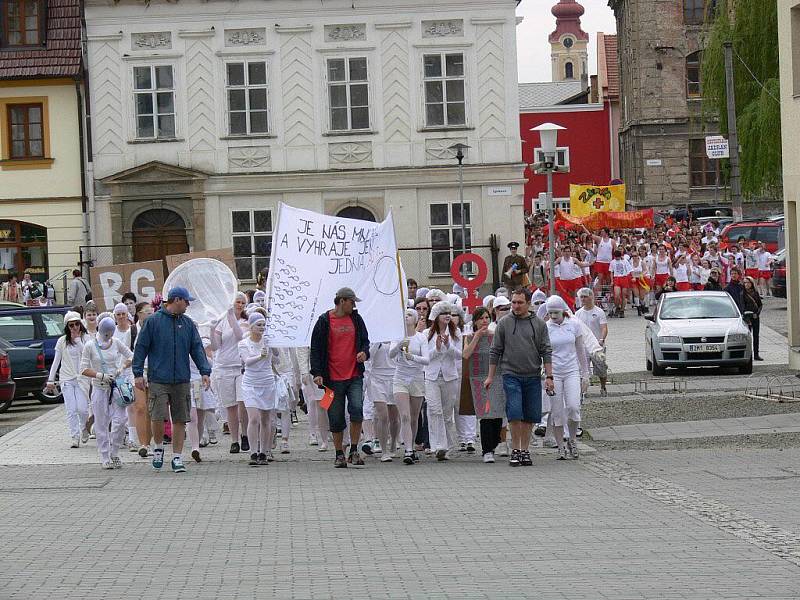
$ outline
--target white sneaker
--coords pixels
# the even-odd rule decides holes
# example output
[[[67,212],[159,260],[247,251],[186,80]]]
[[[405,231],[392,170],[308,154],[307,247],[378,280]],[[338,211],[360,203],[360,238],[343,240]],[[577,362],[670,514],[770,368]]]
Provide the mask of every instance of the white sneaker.
[[[96,437],[94,429],[94,425],[92,425],[91,430],[89,435],[89,439],[96,439]]]
[[[120,469],[122,468],[123,464],[121,460],[118,456],[115,456],[110,458],[114,469]]]
[[[130,440],[129,439],[127,445],[129,452],[138,452],[140,446],[135,443],[134,441]]]
[[[579,459],[579,454],[576,442],[569,440],[567,443],[567,450],[569,454],[569,458],[575,460]]]
[[[508,442],[504,442],[498,445],[499,450],[498,455],[502,457],[506,457],[509,455]]]
[[[115,468],[113,463],[111,461],[101,462],[101,467],[104,469],[108,470],[112,470]]]
[[[208,440],[209,444],[214,445],[218,443],[218,440],[215,431],[209,431],[208,434]]]
[[[548,448],[556,448],[559,446],[554,438],[545,438],[543,442],[543,447]]]
[[[71,439],[71,443],[70,448],[79,448],[80,442],[80,436],[73,436]]]
[[[320,452],[324,452],[328,450],[328,444],[326,440],[322,440],[319,445],[318,450]]]
[[[494,463],[495,461],[494,453],[490,452],[483,455],[483,462],[486,463]]]
[[[88,433],[84,428],[81,432],[80,439],[81,443],[86,444],[86,442],[87,444],[90,437],[89,431]]]
[[[319,442],[316,433],[312,433],[309,435],[308,444],[310,446],[315,446],[319,445]]]
[[[372,445],[373,453],[378,454],[382,454],[382,450],[379,439],[374,439]]]
[[[290,452],[289,441],[285,439],[283,439],[281,443],[281,451],[280,449],[281,454],[289,454]]]
[[[385,453],[381,456],[380,461],[383,462],[392,462],[392,460],[393,460],[391,455],[387,453]]]

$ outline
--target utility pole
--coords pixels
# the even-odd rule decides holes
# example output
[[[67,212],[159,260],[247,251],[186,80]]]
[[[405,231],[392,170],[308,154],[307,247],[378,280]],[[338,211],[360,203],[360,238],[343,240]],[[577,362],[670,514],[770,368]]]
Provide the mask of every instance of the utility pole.
[[[725,64],[728,134],[730,158],[730,188],[734,221],[743,221],[740,170],[739,149],[736,114],[734,73],[733,64],[733,51],[732,42],[728,41],[723,43]]]

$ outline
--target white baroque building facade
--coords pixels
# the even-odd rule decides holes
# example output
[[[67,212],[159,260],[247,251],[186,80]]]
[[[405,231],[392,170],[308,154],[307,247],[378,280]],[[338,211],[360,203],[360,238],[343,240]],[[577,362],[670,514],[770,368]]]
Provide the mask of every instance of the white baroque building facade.
[[[469,242],[484,246],[495,233],[501,246],[523,237],[523,190],[517,86],[515,0],[409,0],[400,4],[385,0],[183,0],[177,1],[87,0],[85,9],[91,101],[94,193],[90,199],[93,245],[112,245],[115,262],[146,260],[177,252],[233,247],[240,279],[248,283],[268,262],[267,254],[279,202],[334,215],[381,219],[392,210],[400,246],[435,248],[404,257],[406,271],[421,282],[444,284],[453,250],[461,245],[458,170],[452,144],[467,144],[463,175]],[[96,265],[113,260],[108,249],[93,249]]]

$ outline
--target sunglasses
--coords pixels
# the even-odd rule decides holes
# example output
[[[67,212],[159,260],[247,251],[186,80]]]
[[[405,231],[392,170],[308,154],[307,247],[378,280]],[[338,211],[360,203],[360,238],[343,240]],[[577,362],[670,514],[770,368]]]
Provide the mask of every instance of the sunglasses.
[[[73,322],[69,322],[68,325],[70,327],[80,327],[80,322],[76,321],[71,321]]]
[[[499,311],[503,311],[510,310],[510,306],[506,306],[508,305],[504,306],[498,307],[494,310]]]

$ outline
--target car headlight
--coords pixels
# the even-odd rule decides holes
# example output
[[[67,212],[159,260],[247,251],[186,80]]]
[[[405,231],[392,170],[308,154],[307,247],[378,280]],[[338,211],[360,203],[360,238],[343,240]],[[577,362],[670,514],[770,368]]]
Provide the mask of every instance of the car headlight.
[[[658,339],[659,343],[664,344],[680,344],[683,342],[679,336],[659,336]]]
[[[749,341],[749,334],[743,333],[736,333],[728,335],[728,345],[746,345]]]

